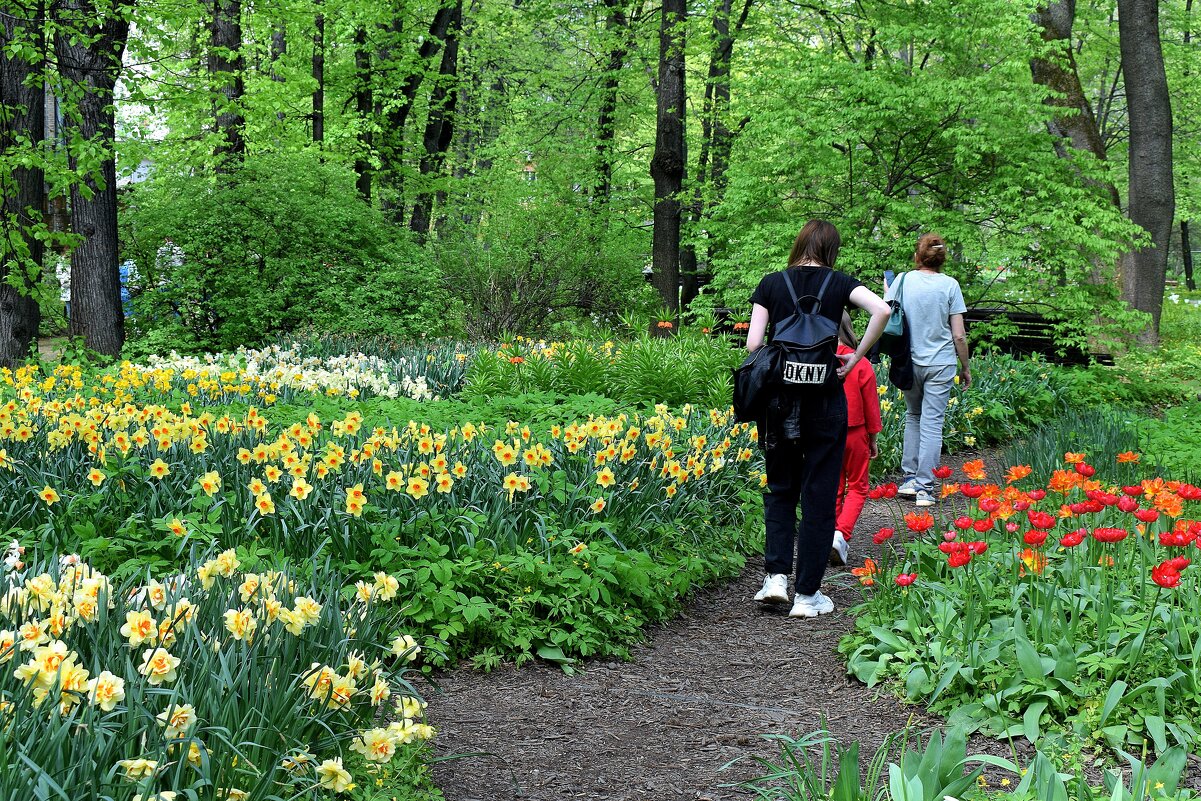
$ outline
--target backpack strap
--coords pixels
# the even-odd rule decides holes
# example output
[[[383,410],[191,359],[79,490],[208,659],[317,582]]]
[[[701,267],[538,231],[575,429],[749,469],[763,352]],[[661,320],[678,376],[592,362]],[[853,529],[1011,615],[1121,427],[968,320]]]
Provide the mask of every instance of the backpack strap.
[[[787,269],[782,272],[782,277],[794,304],[794,307],[798,313],[804,313],[799,306],[799,300],[794,287],[788,275]],[[833,276],[833,270],[831,269],[822,283],[816,297],[818,304],[818,313],[820,313],[821,304],[826,290]]]

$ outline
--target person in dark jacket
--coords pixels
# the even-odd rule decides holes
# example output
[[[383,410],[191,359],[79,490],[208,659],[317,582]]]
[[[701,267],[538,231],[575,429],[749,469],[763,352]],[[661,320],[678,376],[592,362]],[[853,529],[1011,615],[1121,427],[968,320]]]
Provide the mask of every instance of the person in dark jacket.
[[[819,590],[834,539],[837,489],[842,467],[847,427],[847,403],[840,381],[824,387],[797,394],[779,393],[770,399],[759,437],[765,453],[767,488],[764,498],[766,537],[764,583],[754,600],[766,604],[788,603],[788,582],[796,558],[795,597],[789,616],[812,617],[834,611],[833,602]],[[771,326],[793,314],[796,308],[784,280],[791,282],[797,296],[818,296],[821,286],[827,286],[818,312],[838,325],[845,310],[854,305],[872,314],[864,336],[853,353],[840,356],[839,379],[845,378],[877,341],[889,317],[890,307],[877,295],[850,276],[833,269],[842,242],[836,226],[816,218],[806,223],[794,242],[786,270],[765,275],[751,297],[752,313],[746,348],[753,352],[771,337]],[[797,505],[801,507],[801,524],[797,530]]]

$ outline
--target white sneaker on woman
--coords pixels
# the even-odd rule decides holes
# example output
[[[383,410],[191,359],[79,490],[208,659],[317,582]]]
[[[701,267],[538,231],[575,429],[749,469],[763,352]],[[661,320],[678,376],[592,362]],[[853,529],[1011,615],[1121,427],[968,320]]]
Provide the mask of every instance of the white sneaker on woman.
[[[898,496],[906,498],[914,498],[918,494],[919,488],[915,477],[904,482],[898,487],[897,494]]]
[[[783,604],[788,602],[788,574],[767,574],[764,579],[763,586],[759,592],[753,597],[755,601],[764,604]]]
[[[820,590],[812,595],[797,594],[789,616],[809,618],[833,612],[835,608],[833,601],[826,596]]]
[[[848,550],[848,543],[843,532],[836,530],[834,536],[831,549],[830,558],[831,564],[842,566],[847,564]]]

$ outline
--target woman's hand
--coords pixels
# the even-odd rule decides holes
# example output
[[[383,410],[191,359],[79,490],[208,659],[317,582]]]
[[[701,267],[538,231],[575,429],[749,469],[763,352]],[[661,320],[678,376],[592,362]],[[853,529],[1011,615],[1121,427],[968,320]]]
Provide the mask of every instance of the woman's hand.
[[[836,354],[837,358],[841,360],[843,364],[837,368],[836,373],[840,379],[844,379],[854,367],[861,357],[856,353],[848,354]]]

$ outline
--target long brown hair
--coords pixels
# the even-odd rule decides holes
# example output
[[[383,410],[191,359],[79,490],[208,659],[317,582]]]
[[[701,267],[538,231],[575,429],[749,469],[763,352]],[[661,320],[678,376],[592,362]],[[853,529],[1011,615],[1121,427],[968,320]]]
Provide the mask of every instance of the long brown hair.
[[[847,312],[843,311],[838,331],[838,339],[846,346],[853,349],[857,349],[859,345],[859,340],[855,333],[851,319]]]
[[[827,221],[819,219],[811,219],[806,223],[797,236],[789,256],[788,265],[792,267],[805,262],[813,262],[833,268],[837,259],[841,244],[841,237],[836,227]]]
[[[924,268],[932,270],[940,270],[945,262],[946,258],[946,247],[945,242],[941,236],[935,233],[928,233],[920,236],[915,253],[914,260],[916,268]]]

